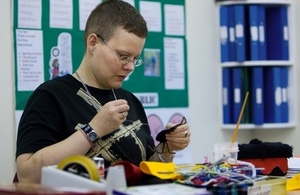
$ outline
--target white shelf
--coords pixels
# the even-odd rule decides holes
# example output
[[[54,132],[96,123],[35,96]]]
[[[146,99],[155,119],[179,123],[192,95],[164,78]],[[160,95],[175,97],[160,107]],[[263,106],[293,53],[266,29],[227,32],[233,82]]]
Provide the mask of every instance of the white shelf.
[[[221,63],[221,66],[224,67],[243,66],[292,66],[293,64],[293,62],[289,60],[288,61],[284,60],[278,60],[274,61],[268,60],[270,61],[252,61],[236,62],[227,62]]]
[[[217,3],[221,5],[225,5],[242,4],[274,4],[272,5],[279,4],[291,4],[291,0],[237,0],[233,1],[229,1],[219,2]]]
[[[239,126],[239,130],[244,130],[261,129],[282,129],[293,128],[297,125],[294,123],[266,123],[262,125],[246,124],[240,124]],[[235,130],[236,126],[235,124],[223,124],[222,127],[222,129],[227,130]]]

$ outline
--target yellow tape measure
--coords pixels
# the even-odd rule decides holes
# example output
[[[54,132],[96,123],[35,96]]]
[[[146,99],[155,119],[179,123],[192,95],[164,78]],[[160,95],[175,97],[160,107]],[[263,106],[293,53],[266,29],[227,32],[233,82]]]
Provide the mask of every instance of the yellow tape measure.
[[[64,159],[59,163],[58,162],[57,168],[65,171],[70,172],[83,177],[96,181],[100,181],[100,176],[99,171],[95,162],[91,159],[85,156],[81,155],[74,155],[76,156],[71,156]]]

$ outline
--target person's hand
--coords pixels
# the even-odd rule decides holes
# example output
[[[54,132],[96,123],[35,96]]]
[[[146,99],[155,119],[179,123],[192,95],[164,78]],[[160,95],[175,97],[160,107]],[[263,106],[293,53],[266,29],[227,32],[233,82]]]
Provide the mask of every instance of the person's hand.
[[[167,144],[168,142],[169,151],[173,151],[182,150],[187,147],[190,141],[190,137],[191,135],[188,124],[183,124],[179,126],[175,129],[175,130],[165,135],[166,136]],[[177,124],[168,123],[166,127],[166,129],[168,129]]]
[[[110,133],[119,127],[119,125],[123,123],[125,121],[128,114],[129,106],[127,103],[127,101],[122,99],[118,99],[118,100],[111,101],[105,104],[89,123],[92,128],[96,131],[99,137],[102,137]]]

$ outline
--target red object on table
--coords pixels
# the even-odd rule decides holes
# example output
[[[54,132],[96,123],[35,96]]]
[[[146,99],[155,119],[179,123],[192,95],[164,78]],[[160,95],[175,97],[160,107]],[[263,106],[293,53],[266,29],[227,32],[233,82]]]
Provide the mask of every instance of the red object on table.
[[[260,168],[264,168],[264,170],[260,171],[265,175],[273,175],[272,173],[276,167],[279,169],[282,174],[281,176],[286,175],[288,170],[288,163],[287,158],[263,158],[259,159],[244,159],[242,160],[253,164],[255,167]],[[278,176],[280,175],[275,175]]]
[[[77,188],[68,188],[54,187],[50,187],[42,186],[38,184],[17,183],[12,183],[8,184],[0,184],[0,195],[106,195],[106,191],[96,191],[87,189]]]
[[[120,161],[115,164],[112,166],[119,165],[123,165],[124,167],[125,174],[126,180],[128,186],[132,186],[137,185],[140,179],[142,178],[143,174],[142,170],[137,166],[132,163],[131,163],[127,161]]]

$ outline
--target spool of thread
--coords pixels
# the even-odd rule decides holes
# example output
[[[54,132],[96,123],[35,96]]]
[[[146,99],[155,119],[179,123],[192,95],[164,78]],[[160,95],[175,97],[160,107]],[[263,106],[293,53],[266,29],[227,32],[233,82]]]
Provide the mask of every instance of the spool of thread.
[[[57,168],[86,178],[89,179],[99,182],[100,180],[100,176],[97,165],[96,164],[93,160],[85,156],[81,155],[74,155],[76,156],[71,156],[64,159],[62,161],[58,163]]]

